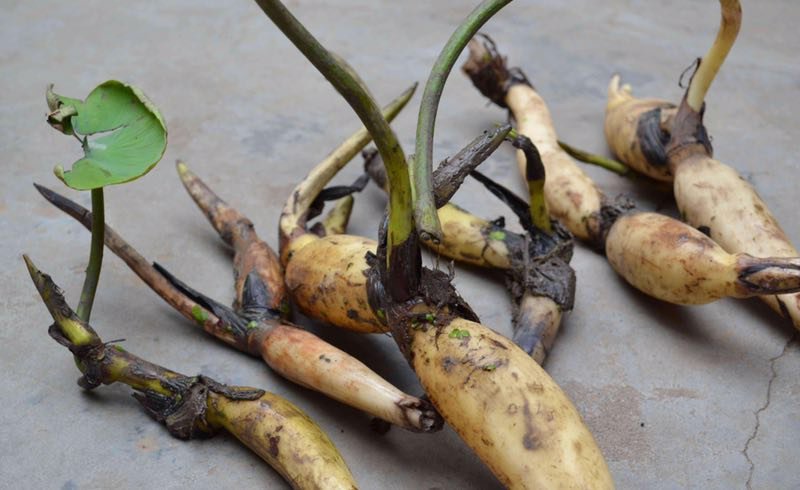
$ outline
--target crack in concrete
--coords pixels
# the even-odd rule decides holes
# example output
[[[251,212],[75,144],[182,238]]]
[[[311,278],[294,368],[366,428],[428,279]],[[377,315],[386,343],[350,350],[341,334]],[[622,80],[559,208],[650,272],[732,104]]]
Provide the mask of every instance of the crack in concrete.
[[[766,399],[764,405],[754,412],[756,423],[752,432],[746,441],[742,453],[750,466],[746,483],[746,490],[752,490],[752,480],[755,468],[755,464],[750,457],[748,453],[750,445],[757,436],[761,425],[760,415],[769,407],[771,400],[771,393],[773,384],[777,376],[777,372],[775,368],[776,362],[782,358],[787,353],[790,346],[797,338],[797,334],[793,334],[786,342],[780,354],[769,359],[771,375],[767,387]]]

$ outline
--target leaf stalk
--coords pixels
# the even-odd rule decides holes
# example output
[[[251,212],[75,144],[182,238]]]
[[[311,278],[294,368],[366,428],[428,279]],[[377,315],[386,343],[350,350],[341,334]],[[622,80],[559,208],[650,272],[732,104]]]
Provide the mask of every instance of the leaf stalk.
[[[90,255],[79,303],[77,310],[78,317],[85,322],[89,322],[99,280],[102,265],[104,244],[105,223],[104,212],[104,196],[103,187],[91,190],[92,210],[92,223],[91,234]]]
[[[379,107],[352,69],[339,57],[329,52],[317,40],[288,10],[279,0],[256,0],[257,4],[272,21],[345,99],[371,134],[386,166],[391,191],[390,196],[388,238],[386,260],[389,284],[403,284],[403,288],[394,288],[390,293],[395,301],[407,300],[417,290],[421,273],[421,260],[412,260],[413,264],[398,264],[406,260],[395,258],[395,251],[409,248],[407,243],[414,230],[414,220],[412,192],[405,155],[395,134],[382,114]],[[420,255],[418,246],[411,245],[412,250],[402,253],[406,258]],[[408,270],[408,265],[417,270]]]
[[[412,179],[412,197],[415,208],[415,223],[423,240],[432,240],[437,243],[441,241],[442,233],[433,192],[432,179],[432,152],[435,123],[438,107],[445,83],[456,60],[467,44],[489,19],[512,0],[483,0],[458,27],[444,46],[432,68],[423,93],[417,125],[415,156],[409,171]]]
[[[741,26],[742,10],[739,0],[720,0],[721,12],[721,23],[714,42],[700,63],[690,83],[687,93],[687,104],[696,112],[700,112],[707,92],[716,75],[735,41]]]

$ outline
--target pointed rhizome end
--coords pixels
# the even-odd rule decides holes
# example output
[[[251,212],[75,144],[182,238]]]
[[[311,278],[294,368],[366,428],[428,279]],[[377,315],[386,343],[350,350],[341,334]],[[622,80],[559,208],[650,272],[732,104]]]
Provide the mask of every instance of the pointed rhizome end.
[[[532,87],[531,83],[520,68],[508,68],[506,64],[506,58],[500,55],[493,40],[488,35],[479,34],[468,43],[469,57],[462,67],[463,72],[468,76],[474,85],[483,95],[502,108],[508,108],[505,101],[506,95],[511,86],[521,83]]]
[[[627,101],[633,99],[632,92],[632,88],[630,84],[621,84],[621,77],[619,73],[614,73],[609,81],[607,92],[607,110],[619,104]]]
[[[205,183],[192,172],[184,162],[178,160],[175,165],[182,183],[192,198],[205,215],[219,235],[228,245],[235,246],[235,240],[247,240],[253,232],[254,227],[251,221],[216,195]]]
[[[66,346],[78,357],[82,354],[97,347],[102,344],[100,338],[93,329],[79,318],[66,302],[63,292],[55,283],[50,276],[40,271],[26,254],[23,258],[31,278],[41,298],[54,321],[48,331],[49,335],[60,344]]]
[[[239,314],[246,316],[248,320],[259,320],[266,317],[275,318],[286,316],[289,312],[287,293],[283,280],[282,270],[279,258],[269,245],[258,237],[253,224],[247,217],[226,203],[201,179],[190,171],[186,164],[180,161],[176,165],[182,183],[200,209],[205,213],[209,221],[222,239],[234,249],[234,270],[236,299],[233,306]]]

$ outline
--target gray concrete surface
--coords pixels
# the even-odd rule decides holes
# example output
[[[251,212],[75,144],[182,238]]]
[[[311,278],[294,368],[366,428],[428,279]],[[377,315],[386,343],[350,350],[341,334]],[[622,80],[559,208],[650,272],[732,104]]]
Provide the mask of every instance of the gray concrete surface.
[[[280,205],[299,178],[358,124],[349,108],[249,1],[97,2],[3,2],[0,30],[0,145],[5,159],[0,187],[0,372],[0,488],[281,488],[286,485],[268,466],[229,437],[185,443],[173,439],[143,413],[124,386],[110,386],[86,394],[74,384],[78,374],[66,351],[47,336],[48,317],[26,275],[20,253],[27,252],[77,300],[90,237],[79,225],[48,206],[30,186],[35,181],[66,191],[50,172],[55,163],[69,164],[80,154],[75,142],[45,125],[45,84],[53,81],[61,93],[80,97],[100,82],[113,77],[141,86],[164,112],[170,131],[170,144],[162,163],[143,180],[107,190],[108,220],[144,254],[215,298],[232,299],[230,255],[179,186],[172,163],[182,157],[227,200],[251,217],[273,246]],[[579,277],[576,309],[567,319],[546,368],[572,397],[602,447],[619,488],[640,489],[704,488],[799,488],[800,442],[800,352],[791,329],[758,301],[725,301],[694,308],[664,305],[633,290],[615,275],[602,257],[580,246],[573,261]],[[512,62],[523,67],[549,103],[562,138],[591,151],[606,152],[601,127],[607,79],[620,71],[638,94],[679,98],[678,75],[713,39],[718,17],[716,1],[517,1],[487,27]],[[370,431],[366,416],[279,378],[260,363],[211,341],[157,298],[116,258],[108,254],[92,322],[105,339],[126,338],[126,349],[185,373],[205,373],[223,381],[262,387],[283,395],[308,411],[332,437],[364,488],[494,488],[500,485],[449,429],[430,437],[394,430],[382,437]],[[800,123],[799,2],[767,0],[746,3],[741,37],[709,95],[707,120],[718,158],[735,166],[759,189],[792,239],[800,241],[796,163]],[[474,1],[396,2],[305,0],[288,4],[320,39],[351,62],[380,100],[388,100],[414,80],[424,81],[436,52]],[[454,71],[443,98],[436,137],[436,156],[443,157],[505,116],[485,103],[460,73]],[[419,385],[388,337],[346,335],[317,324],[312,329],[365,362],[404,389],[418,393]],[[460,267],[455,281],[485,322],[509,333],[509,307],[500,279]],[[670,211],[670,193],[588,169],[608,193],[631,192],[644,208]],[[351,232],[374,237],[384,197],[372,187],[358,198]],[[487,218],[509,213],[471,184],[455,200]],[[487,164],[487,173],[520,190],[510,149],[502,149]],[[408,109],[394,125],[407,149],[413,143],[414,109]],[[349,182],[357,173],[356,164],[340,178]],[[67,193],[88,205],[89,194]]]

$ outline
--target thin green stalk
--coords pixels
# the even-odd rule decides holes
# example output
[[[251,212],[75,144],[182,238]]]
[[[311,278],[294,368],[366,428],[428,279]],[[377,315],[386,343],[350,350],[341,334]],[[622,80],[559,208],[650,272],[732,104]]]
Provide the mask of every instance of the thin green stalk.
[[[256,0],[257,4],[272,21],[348,102],[371,134],[385,164],[390,185],[390,196],[387,259],[387,266],[391,283],[395,273],[406,276],[404,280],[407,297],[393,297],[396,301],[405,299],[418,289],[419,274],[407,270],[403,273],[394,252],[405,245],[414,230],[414,219],[412,193],[405,156],[396,136],[383,116],[377,104],[354,73],[341,59],[327,51],[313,36],[286,8],[279,0]],[[415,253],[419,255],[418,247]]]
[[[442,233],[434,198],[432,184],[432,151],[436,114],[445,83],[456,60],[467,44],[478,31],[491,17],[512,0],[484,0],[471,12],[450,37],[436,61],[428,78],[422,98],[417,127],[415,157],[410,170],[412,181],[412,196],[414,201],[416,225],[423,239],[430,239],[438,243],[441,239]]]
[[[572,146],[558,139],[558,144],[564,151],[577,160],[589,164],[595,165],[622,176],[636,177],[636,174],[632,174],[630,168],[622,162],[585,151]],[[513,139],[517,138],[519,133],[513,128],[508,134],[508,138]]]
[[[104,202],[103,187],[91,190],[92,208],[92,215],[93,219],[89,261],[77,311],[78,317],[85,322],[89,321],[101,270],[104,245],[104,230],[105,226],[104,215]]]
[[[532,222],[534,226],[549,235],[553,232],[552,226],[550,219],[547,205],[545,200],[544,191],[545,180],[542,178],[528,181],[529,197],[529,206]]]
[[[692,79],[687,94],[687,104],[696,112],[701,112],[705,96],[718,71],[734,43],[740,29],[742,13],[739,0],[720,0],[721,12],[721,23],[714,42],[707,52],[705,57],[701,59],[699,66]]]
[[[630,172],[630,168],[626,165],[618,161],[595,154],[590,153],[576,148],[564,142],[559,140],[558,143],[561,148],[572,157],[582,162],[598,166],[621,176],[627,176]]]
[[[529,138],[523,135],[517,135],[512,141],[513,146],[522,151],[526,160],[526,178],[529,194],[529,212],[532,224],[538,229],[549,235],[553,232],[544,191],[546,175],[546,171],[539,152],[537,148]]]

